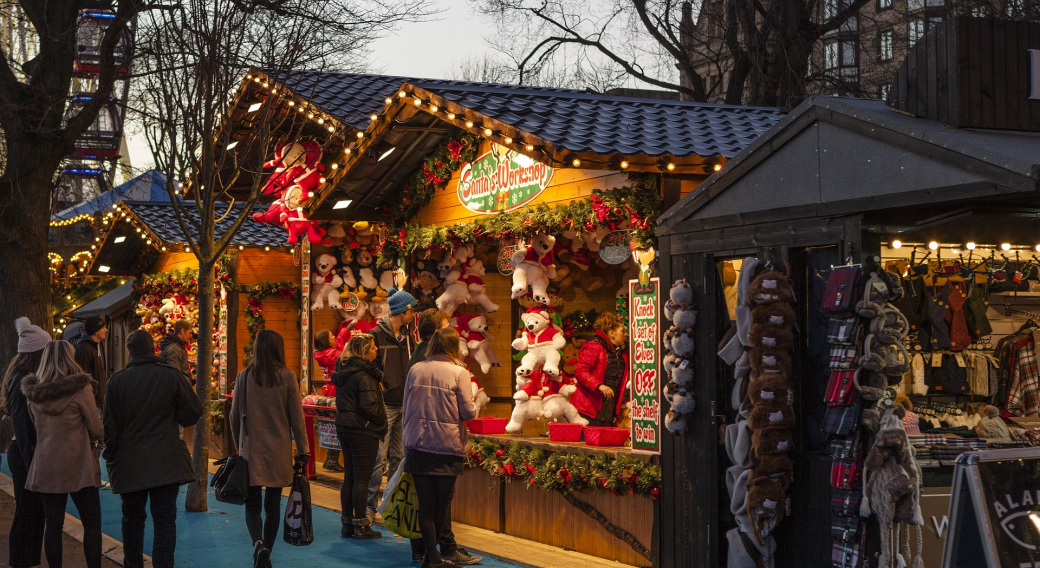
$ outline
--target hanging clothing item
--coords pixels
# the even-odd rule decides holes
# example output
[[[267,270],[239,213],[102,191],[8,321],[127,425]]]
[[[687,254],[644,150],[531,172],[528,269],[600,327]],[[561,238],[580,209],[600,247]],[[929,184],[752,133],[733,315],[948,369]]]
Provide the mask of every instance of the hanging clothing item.
[[[986,296],[986,289],[974,282],[969,285],[968,292],[968,301],[965,311],[966,320],[973,339],[978,339],[990,335],[993,331],[987,314],[989,305]]]
[[[1005,408],[1007,412],[1014,416],[1034,415],[1040,413],[1040,373],[1038,373],[1034,339],[1032,334],[1028,334],[1017,344],[1019,348],[1015,354],[1015,361],[1012,368],[1007,388],[1007,402]]]
[[[965,317],[965,305],[967,301],[967,296],[962,285],[948,283],[940,295],[940,300],[947,304],[948,308],[945,319],[950,331],[950,350],[955,351],[962,351],[971,345],[972,339]]]
[[[970,392],[975,395],[987,396],[990,394],[989,387],[990,364],[986,355],[982,353],[971,352],[965,354],[968,366],[968,380]]]
[[[946,322],[946,315],[949,310],[947,305],[935,296],[934,292],[929,291],[925,300],[925,306],[927,313],[927,321],[922,323],[919,334],[920,342],[923,349],[931,351],[940,350],[949,350],[951,343],[949,329]]]
[[[925,290],[924,279],[919,277],[913,278],[903,279],[902,284],[904,292],[901,297],[890,302],[894,306],[904,315],[910,325],[911,332],[917,331],[921,323],[925,321],[926,317],[924,308]]]

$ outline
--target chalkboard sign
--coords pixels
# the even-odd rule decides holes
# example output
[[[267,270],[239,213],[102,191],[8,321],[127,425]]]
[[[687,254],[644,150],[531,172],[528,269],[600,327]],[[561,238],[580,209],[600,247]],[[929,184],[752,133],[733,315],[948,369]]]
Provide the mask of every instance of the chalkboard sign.
[[[961,455],[957,462],[954,479],[949,532],[944,553],[943,568],[1040,568],[1040,448],[977,451]]]

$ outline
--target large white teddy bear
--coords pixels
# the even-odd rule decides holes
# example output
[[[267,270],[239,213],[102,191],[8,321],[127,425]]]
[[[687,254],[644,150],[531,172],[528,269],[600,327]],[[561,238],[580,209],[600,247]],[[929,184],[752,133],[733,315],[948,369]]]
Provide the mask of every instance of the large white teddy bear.
[[[462,273],[461,267],[455,255],[449,250],[438,265],[439,274],[446,290],[436,299],[436,304],[439,310],[452,315],[460,305],[468,303],[470,298],[467,284],[460,280]]]
[[[512,347],[518,351],[528,350],[522,359],[517,372],[520,376],[531,376],[536,369],[540,368],[546,373],[553,376],[559,376],[560,351],[565,347],[567,342],[561,331],[552,324],[549,314],[544,308],[533,307],[527,310],[521,316],[523,328],[522,336],[511,343]]]
[[[552,422],[563,421],[587,425],[588,421],[580,416],[568,399],[577,389],[574,385],[553,378],[540,371],[536,371],[528,378],[520,377],[518,369],[518,390],[513,396],[516,405],[506,428],[506,432],[519,433],[525,421],[536,418],[543,418]]]
[[[534,300],[547,305],[549,301],[547,288],[551,279],[556,277],[555,258],[553,252],[555,244],[555,237],[543,234],[533,236],[532,243],[528,247],[519,249],[511,258],[511,265],[515,268],[512,274],[513,282],[511,296],[514,300],[526,294],[529,286]]]
[[[465,340],[467,351],[479,365],[483,373],[487,374],[491,368],[501,366],[491,344],[494,339],[493,335],[488,330],[488,325],[486,317],[482,315],[458,315],[458,327],[461,337]]]
[[[490,300],[486,293],[486,288],[483,278],[486,274],[486,269],[482,261],[475,257],[472,246],[462,246],[456,252],[456,258],[460,264],[461,272],[460,280],[466,283],[470,297],[469,301],[479,304],[489,314],[499,310],[499,306]]]
[[[311,310],[318,310],[328,307],[336,310],[341,309],[339,288],[344,284],[341,278],[334,269],[337,263],[336,258],[328,254],[322,254],[315,261],[315,272],[311,278],[313,287],[312,292],[313,296]]]
[[[530,377],[520,375],[520,369],[516,369],[516,377],[517,391],[514,395],[515,405],[505,429],[509,433],[515,434],[520,433],[524,423],[529,420],[542,417],[542,397],[538,393],[533,396],[527,393],[532,391],[536,393],[541,389],[540,372]]]

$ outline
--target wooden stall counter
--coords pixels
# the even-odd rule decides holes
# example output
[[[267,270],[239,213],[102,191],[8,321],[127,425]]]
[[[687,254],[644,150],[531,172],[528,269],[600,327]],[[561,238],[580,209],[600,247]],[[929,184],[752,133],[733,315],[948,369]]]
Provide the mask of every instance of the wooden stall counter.
[[[468,467],[458,479],[452,510],[453,521],[630,565],[643,566],[649,564],[649,559],[636,550],[650,550],[655,506],[650,496],[625,492],[617,495],[605,489],[591,489],[571,492],[567,495],[558,490],[546,490],[528,480],[493,475],[478,467]],[[471,442],[490,441],[506,447],[515,442],[525,447],[538,448],[550,452],[582,453],[590,456],[630,457],[649,462],[650,456],[632,453],[627,447],[593,447],[581,442],[553,442],[544,437],[470,434]],[[627,533],[636,546],[617,536],[618,530],[608,530],[608,524]]]

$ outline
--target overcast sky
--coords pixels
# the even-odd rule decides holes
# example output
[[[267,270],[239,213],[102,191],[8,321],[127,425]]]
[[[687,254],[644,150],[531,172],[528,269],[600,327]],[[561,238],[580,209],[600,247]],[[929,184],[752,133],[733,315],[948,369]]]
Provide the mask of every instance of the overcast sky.
[[[489,50],[483,39],[483,27],[478,16],[472,13],[466,0],[436,0],[435,9],[439,12],[425,22],[400,24],[398,32],[379,40],[372,45],[371,71],[375,73],[426,78],[447,78],[462,61],[472,57],[478,57]],[[152,159],[143,136],[128,131],[128,142],[131,165],[138,170],[151,167]]]

